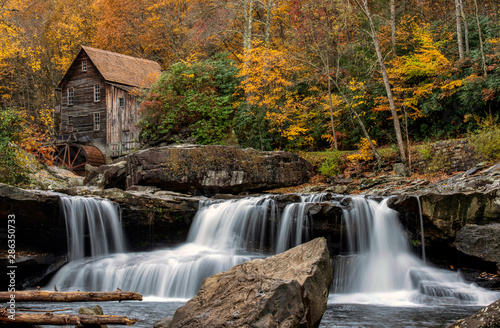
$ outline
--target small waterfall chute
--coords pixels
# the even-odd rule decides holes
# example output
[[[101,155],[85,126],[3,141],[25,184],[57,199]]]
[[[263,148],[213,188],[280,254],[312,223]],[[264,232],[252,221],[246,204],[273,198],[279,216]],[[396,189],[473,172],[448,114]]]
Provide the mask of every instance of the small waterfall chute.
[[[121,220],[118,205],[114,204],[107,200],[97,198],[81,197],[71,197],[61,196],[61,203],[62,210],[66,223],[66,229],[68,241],[68,254],[70,262],[82,259],[88,256],[94,257],[106,255],[113,253],[121,253],[126,251],[126,248],[121,224]],[[89,248],[89,252],[84,251]],[[84,237],[88,235],[88,239]]]

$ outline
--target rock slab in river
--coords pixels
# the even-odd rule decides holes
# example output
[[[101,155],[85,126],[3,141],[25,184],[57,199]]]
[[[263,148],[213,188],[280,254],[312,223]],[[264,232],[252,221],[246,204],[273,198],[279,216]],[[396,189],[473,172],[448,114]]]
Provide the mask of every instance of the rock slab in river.
[[[326,239],[318,238],[314,240],[277,255],[264,259],[257,259],[240,264],[225,272],[220,273],[205,279],[198,294],[176,311],[170,328],[182,327],[186,328],[193,327],[285,327],[289,328],[298,327],[318,327],[327,305],[329,289],[332,279],[332,271]]]
[[[452,324],[447,327],[449,328],[493,328],[500,327],[500,300],[498,300],[473,315],[463,319],[461,319]]]

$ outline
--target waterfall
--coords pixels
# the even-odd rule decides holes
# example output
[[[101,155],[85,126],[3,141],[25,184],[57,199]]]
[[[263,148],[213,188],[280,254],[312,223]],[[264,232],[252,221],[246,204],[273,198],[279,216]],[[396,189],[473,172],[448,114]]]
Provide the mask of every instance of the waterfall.
[[[344,207],[341,235],[342,254],[334,259],[334,284],[332,288],[331,302],[350,303],[406,304],[453,303],[487,304],[497,299],[500,294],[486,291],[464,281],[459,273],[435,268],[428,265],[412,252],[396,212],[387,207],[387,199],[380,202],[362,197],[351,197],[350,202],[328,194],[301,196],[300,202],[288,204],[281,213],[273,195],[230,200],[205,200],[200,202],[199,209],[193,221],[186,243],[178,247],[146,252],[126,253],[119,223],[118,208],[107,201],[78,197],[63,198],[64,210],[67,219],[68,239],[71,261],[54,276],[49,286],[57,285],[60,290],[113,290],[117,288],[139,292],[145,296],[154,296],[164,298],[190,298],[196,294],[205,278],[248,260],[283,251],[313,238],[309,213],[309,207],[318,202],[329,202]],[[85,246],[85,234],[89,246]]]
[[[409,304],[433,302],[449,302],[454,303],[467,302],[477,304],[488,304],[499,298],[499,293],[487,291],[465,282],[459,273],[436,268],[428,265],[411,252],[410,247],[396,212],[387,207],[387,199],[379,203],[369,199],[357,197],[352,200],[352,208],[344,210],[344,223],[346,227],[348,250],[346,254],[336,257],[334,264],[335,272],[332,298],[334,302],[343,303],[358,303]]]
[[[61,207],[66,223],[66,229],[68,241],[68,257],[70,261],[80,260],[87,256],[95,257],[106,255],[112,253],[120,253],[126,251],[118,205],[116,205],[107,200],[94,198],[82,197],[71,197],[61,196]],[[88,234],[89,243],[86,245],[85,241]],[[90,247],[90,252],[84,251]]]
[[[422,258],[425,263],[426,261],[425,240],[424,228],[423,217],[423,212],[421,203],[420,198],[420,196],[416,196],[417,201],[419,209],[419,213],[421,238]]]
[[[235,265],[265,255],[253,251],[264,251],[268,247],[265,240],[273,240],[277,208],[274,201],[270,196],[226,201],[202,201],[191,227],[187,243],[175,249],[165,249],[151,252],[125,253],[94,257],[72,262],[62,268],[51,281],[49,285],[57,285],[59,289],[104,290],[113,290],[117,288],[135,291],[147,296],[155,296],[165,298],[188,298],[194,296],[199,289],[204,278],[229,269]]]
[[[311,228],[307,211],[307,205],[311,203],[316,203],[322,201],[326,194],[313,194],[311,195],[301,195],[301,203],[294,203],[287,205],[283,211],[278,229],[277,242],[275,248],[277,253],[280,253],[310,240],[309,233]]]

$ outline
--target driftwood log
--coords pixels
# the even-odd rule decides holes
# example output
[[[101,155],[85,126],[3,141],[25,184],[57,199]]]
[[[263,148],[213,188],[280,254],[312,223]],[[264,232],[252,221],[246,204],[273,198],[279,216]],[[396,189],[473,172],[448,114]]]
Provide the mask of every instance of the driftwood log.
[[[17,313],[12,317],[16,320],[8,317],[12,315],[4,308],[0,310],[0,324],[20,324],[20,323],[36,325],[76,325],[80,326],[85,325],[131,325],[138,321],[138,319],[130,319],[124,316],[108,315],[80,315],[58,314],[54,314],[50,312],[44,313]]]
[[[32,290],[30,291],[0,292],[0,302],[3,303],[11,300],[11,295],[16,295],[13,299],[17,302],[30,302],[35,301],[58,302],[75,302],[98,301],[113,301],[136,300],[142,300],[142,295],[134,292],[127,292],[118,290],[110,292],[83,292],[79,291],[73,292],[57,292],[38,290]]]

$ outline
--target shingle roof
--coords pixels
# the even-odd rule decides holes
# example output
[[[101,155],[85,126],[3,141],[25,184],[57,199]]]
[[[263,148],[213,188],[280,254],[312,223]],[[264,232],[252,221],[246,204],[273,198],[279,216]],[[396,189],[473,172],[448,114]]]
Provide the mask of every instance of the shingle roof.
[[[103,50],[85,46],[82,46],[82,50],[87,54],[92,62],[97,68],[106,81],[141,88],[149,88],[154,81],[155,83],[161,72],[161,66],[156,62]],[[61,84],[66,78],[66,74],[60,83]]]

